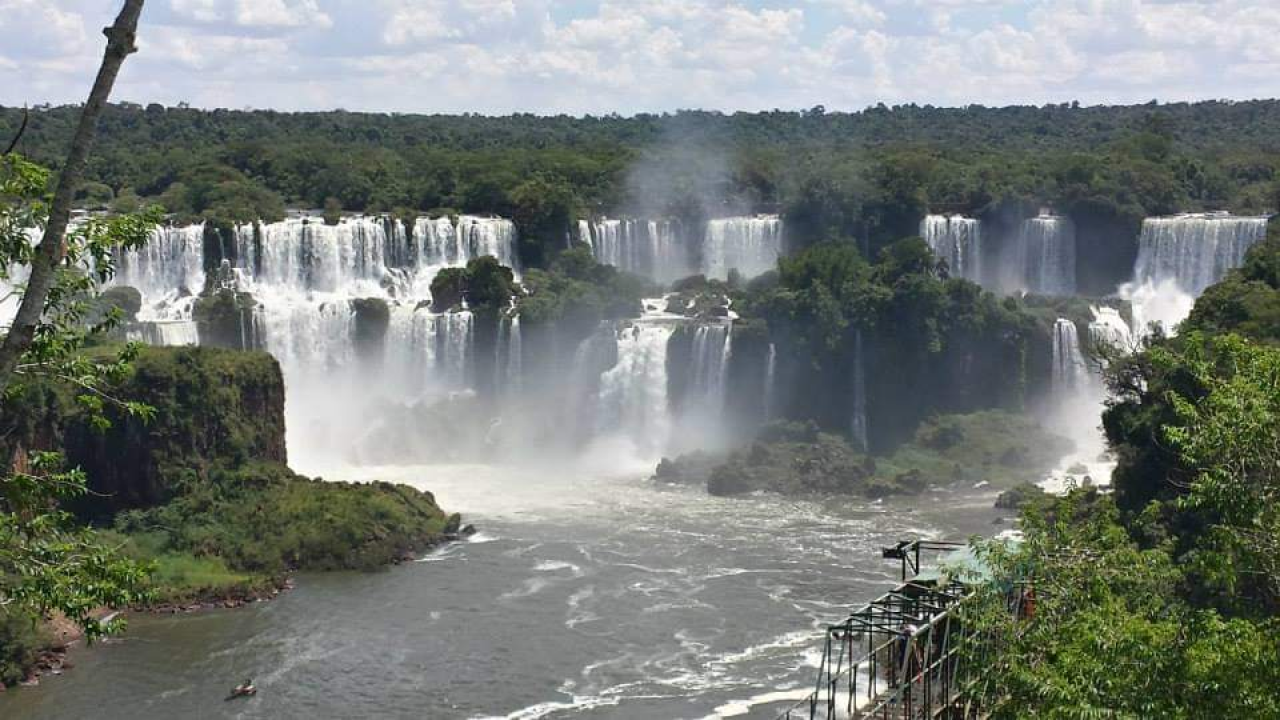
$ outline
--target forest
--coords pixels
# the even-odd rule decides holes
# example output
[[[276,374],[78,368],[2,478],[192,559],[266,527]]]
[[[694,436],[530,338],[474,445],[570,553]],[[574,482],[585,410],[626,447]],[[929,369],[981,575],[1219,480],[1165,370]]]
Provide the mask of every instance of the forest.
[[[823,111],[720,114],[694,111],[630,117],[448,116],[212,110],[117,103],[105,109],[98,142],[79,194],[83,206],[131,210],[152,199],[182,220],[202,218],[227,222],[278,219],[288,207],[411,215],[432,212],[491,213],[515,219],[521,231],[521,259],[534,266],[547,262],[581,216],[628,214],[699,219],[737,212],[777,211],[783,215],[793,247],[854,238],[870,251],[914,233],[924,212],[962,212],[996,221],[1047,206],[1072,217],[1090,246],[1080,250],[1093,264],[1081,270],[1081,290],[1097,295],[1114,289],[1114,266],[1131,266],[1134,251],[1122,239],[1133,236],[1143,217],[1204,209],[1254,213],[1275,209],[1280,154],[1280,101],[1264,101],[1084,107],[1077,104],[997,108],[874,107],[854,114]],[[18,151],[54,169],[71,132],[77,106],[34,108]],[[2,108],[0,136],[10,136],[22,122],[23,109]]]
[[[671,333],[666,365],[673,409],[691,404],[698,327],[733,310],[735,334],[725,407],[759,443],[736,449],[702,480],[713,494],[784,491],[881,497],[963,482],[1012,483],[1024,463],[1049,466],[1061,448],[1022,414],[1048,382],[1052,327],[1058,318],[1084,323],[1084,300],[999,296],[951,272],[916,234],[926,212],[964,212],[1000,228],[1051,207],[1078,227],[1081,295],[1107,295],[1132,274],[1139,226],[1146,217],[1201,209],[1266,214],[1280,201],[1280,101],[1106,107],[875,107],[861,112],[681,113],[629,117],[427,116],[215,110],[109,105],[76,204],[118,218],[78,229],[72,249],[95,262],[93,273],[66,273],[31,365],[52,367],[50,376],[23,378],[2,396],[4,454],[18,459],[2,526],[28,555],[96,552],[94,566],[73,568],[71,594],[11,560],[26,606],[0,622],[0,682],[25,679],[44,640],[33,636],[31,617],[54,607],[101,633],[89,610],[103,604],[141,607],[274,592],[292,570],[379,567],[458,535],[460,520],[406,485],[318,483],[287,469],[282,368],[245,329],[257,301],[220,273],[225,255],[205,254],[209,282],[191,306],[205,348],[140,350],[114,331],[138,310],[138,292],[118,287],[89,298],[113,270],[111,253],[141,244],[154,221],[207,221],[202,241],[221,250],[234,240],[232,224],[281,219],[289,209],[322,209],[329,223],[341,213],[385,213],[399,220],[464,213],[510,217],[518,229],[520,275],[488,255],[438,272],[430,282],[430,313],[471,310],[474,392],[446,405],[414,407],[392,425],[413,427],[431,415],[440,441],[460,445],[444,426],[491,421],[452,412],[463,403],[498,403],[502,335],[520,318],[530,377],[560,371],[603,325],[626,326],[662,288],[599,262],[574,238],[578,220],[604,215],[663,216],[694,225],[730,213],[777,212],[785,221],[787,252],[774,269],[752,279],[693,276],[674,283],[669,310],[692,321]],[[1028,629],[1001,616],[999,592],[985,598],[987,636],[1000,645],[982,697],[996,717],[1022,717],[1029,706],[1048,716],[1195,717],[1222,696],[1230,717],[1280,717],[1273,689],[1280,683],[1277,455],[1280,238],[1272,236],[1252,250],[1243,266],[1203,293],[1186,324],[1106,368],[1111,400],[1101,421],[1118,461],[1112,494],[1084,488],[1026,505],[1023,546],[987,545],[993,568],[1038,578],[1046,589],[1039,621]],[[77,107],[36,107],[15,155],[5,159],[6,218],[38,206],[73,130]],[[354,354],[363,371],[381,372],[394,296],[351,300]],[[573,408],[551,393],[534,396],[536,430],[553,435]],[[790,390],[773,425],[760,384],[778,347],[778,375]],[[7,259],[28,260],[26,237],[6,224]],[[0,108],[0,137],[17,133],[25,111]],[[64,481],[66,493],[30,490],[24,478]],[[688,473],[688,459],[663,461],[658,480]],[[865,382],[862,412],[876,421],[862,428],[849,407]]]
[[[1225,717],[1280,718],[1280,508],[1280,350],[1276,342],[1276,309],[1280,300],[1280,239],[1273,224],[1269,239],[1251,250],[1245,264],[1203,295],[1175,338],[1157,338],[1145,350],[1112,364],[1107,373],[1112,396],[1102,422],[1118,462],[1110,495],[1087,487],[1030,504],[1024,511],[1025,542],[1014,550],[998,542],[987,543],[987,558],[1004,578],[1035,578],[1038,591],[1034,623],[1009,618],[998,590],[987,592],[975,612],[975,622],[990,634],[980,695],[995,717],[1024,717],[1027,707],[1046,717],[1205,717],[1209,708]]]

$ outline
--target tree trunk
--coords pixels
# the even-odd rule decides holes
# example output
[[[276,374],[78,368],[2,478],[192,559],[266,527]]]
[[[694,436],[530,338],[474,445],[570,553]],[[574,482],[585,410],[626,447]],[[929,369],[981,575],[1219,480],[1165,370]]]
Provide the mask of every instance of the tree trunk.
[[[136,50],[135,44],[136,30],[144,0],[127,0],[112,26],[104,29],[107,41],[104,57],[88,99],[84,107],[68,154],[59,176],[44,235],[36,249],[26,290],[14,320],[0,347],[0,395],[5,391],[23,354],[30,348],[55,276],[55,272],[65,253],[65,237],[75,191],[81,181],[96,131],[97,121],[108,98],[125,58]]]

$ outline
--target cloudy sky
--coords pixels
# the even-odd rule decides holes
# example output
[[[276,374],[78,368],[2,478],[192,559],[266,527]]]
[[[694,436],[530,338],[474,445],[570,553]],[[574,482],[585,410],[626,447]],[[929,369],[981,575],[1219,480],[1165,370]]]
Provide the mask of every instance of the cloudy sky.
[[[1154,1],[1116,0],[146,0],[137,54],[127,61],[115,99],[208,107],[446,112],[622,113],[697,108],[726,110],[797,109],[821,104],[831,109],[859,109],[878,102],[948,105],[1065,102],[1099,103],[1280,96],[1280,0]],[[0,0],[0,104],[78,102],[85,96],[104,41],[99,31],[119,8],[120,0]]]

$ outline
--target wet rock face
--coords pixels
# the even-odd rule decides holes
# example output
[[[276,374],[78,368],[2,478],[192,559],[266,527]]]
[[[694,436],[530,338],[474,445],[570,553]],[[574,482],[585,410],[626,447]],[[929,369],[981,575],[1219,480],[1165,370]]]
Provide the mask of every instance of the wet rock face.
[[[193,308],[193,318],[197,323],[200,341],[203,346],[244,350],[260,349],[254,319],[254,309],[257,304],[251,293],[222,289],[198,299]]]
[[[122,321],[127,322],[133,322],[142,306],[142,295],[136,288],[125,286],[113,286],[104,289],[94,302],[86,318],[90,324],[101,322],[112,309],[119,309],[123,315]]]
[[[852,449],[846,441],[834,435],[818,434],[810,437],[774,437],[757,441],[746,448],[732,453],[705,473],[707,491],[714,495],[733,495],[761,491],[775,492],[786,495],[810,495],[849,494],[876,497],[884,495],[918,491],[913,483],[874,480],[874,464],[865,456]],[[692,469],[706,468],[706,464],[695,464]]]
[[[1001,509],[1017,510],[1032,502],[1042,499],[1049,495],[1041,488],[1033,483],[1024,483],[1004,491],[1000,493],[995,502],[995,507]]]
[[[390,308],[385,300],[378,298],[360,298],[351,301],[354,318],[354,340],[357,353],[364,359],[374,359],[382,357],[390,321]]]
[[[104,410],[112,425],[104,431],[95,427],[68,388],[32,384],[11,401],[21,403],[23,423],[4,443],[31,450],[63,450],[69,465],[84,469],[94,496],[85,501],[95,515],[108,515],[118,510],[160,504],[177,495],[185,481],[206,475],[214,467],[234,467],[249,461],[286,463],[284,405],[285,389],[278,362],[265,353],[186,347],[143,349],[131,373],[112,393],[154,407],[156,415],[147,423],[111,405]]]

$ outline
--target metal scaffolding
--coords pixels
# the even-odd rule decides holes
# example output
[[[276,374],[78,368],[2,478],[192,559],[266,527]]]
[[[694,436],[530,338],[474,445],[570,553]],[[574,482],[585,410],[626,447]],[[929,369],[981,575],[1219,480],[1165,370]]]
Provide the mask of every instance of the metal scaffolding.
[[[915,540],[903,542],[883,550],[883,557],[902,561],[902,583],[850,615],[844,622],[826,627],[824,651],[814,690],[806,699],[782,713],[778,720],[834,720],[838,718],[948,719],[959,720],[973,715],[960,704],[962,667],[960,649],[965,633],[956,612],[973,591],[971,585],[941,576],[931,579],[919,578],[921,551],[943,552],[960,550],[964,544]]]

